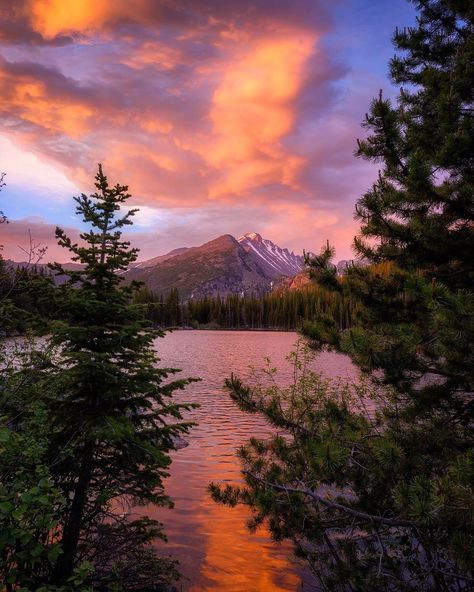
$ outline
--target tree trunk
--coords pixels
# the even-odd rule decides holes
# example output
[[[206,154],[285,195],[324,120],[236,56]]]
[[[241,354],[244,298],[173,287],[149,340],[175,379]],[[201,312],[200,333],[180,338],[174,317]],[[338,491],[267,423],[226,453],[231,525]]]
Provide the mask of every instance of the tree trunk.
[[[53,583],[59,586],[63,584],[72,576],[83,519],[92,473],[92,467],[94,444],[91,442],[86,444],[83,455],[78,480],[74,492],[74,496],[68,518],[65,524],[62,538],[61,547],[63,552],[59,557],[53,575]]]

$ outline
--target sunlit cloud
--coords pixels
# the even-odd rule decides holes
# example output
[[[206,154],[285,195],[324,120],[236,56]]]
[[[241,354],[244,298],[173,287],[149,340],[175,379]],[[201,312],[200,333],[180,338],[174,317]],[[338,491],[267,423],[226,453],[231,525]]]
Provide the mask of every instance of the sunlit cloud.
[[[59,246],[54,238],[55,226],[40,217],[30,217],[11,221],[7,224],[2,224],[0,231],[0,243],[2,246],[2,257],[16,261],[46,262],[53,261],[66,262],[70,260],[69,253]],[[68,226],[64,227],[73,240],[79,240],[79,234],[76,228]],[[46,250],[39,259],[43,249],[47,249]]]
[[[72,213],[58,207],[56,216],[42,186],[33,191],[45,205],[42,213],[26,197],[32,185],[26,173],[21,183],[10,181],[26,162],[25,169],[38,170],[54,195],[70,196],[91,190],[97,163],[102,162],[111,181],[129,184],[134,204],[141,207],[134,234],[148,254],[154,255],[145,232],[160,231],[163,237],[154,250],[204,241],[222,233],[256,230],[289,247],[303,249],[314,234],[346,241],[345,251],[356,228],[351,216],[354,200],[371,180],[372,169],[355,161],[352,154],[360,120],[378,80],[351,76],[351,87],[343,85],[351,70],[332,53],[327,41],[337,25],[330,11],[350,0],[340,0],[330,7],[322,0],[206,0],[183,0],[178,3],[160,0],[14,0],[0,5],[0,118],[2,130],[0,169],[9,172],[9,184],[0,197],[3,206],[11,194],[16,200],[24,186],[24,210],[12,209],[14,219],[44,213],[46,221],[71,224]],[[181,233],[183,219],[194,226],[190,233]]]
[[[308,58],[315,50],[315,37],[311,35],[302,36],[294,33],[292,37],[259,40],[251,49],[231,60],[212,96],[210,115],[213,128],[210,143],[202,152],[207,162],[221,173],[218,180],[210,189],[210,196],[215,197],[238,194],[254,187],[274,183],[290,185],[294,182],[295,172],[303,165],[303,159],[284,149],[280,141],[294,128],[296,116],[294,102],[304,82],[304,66]]]

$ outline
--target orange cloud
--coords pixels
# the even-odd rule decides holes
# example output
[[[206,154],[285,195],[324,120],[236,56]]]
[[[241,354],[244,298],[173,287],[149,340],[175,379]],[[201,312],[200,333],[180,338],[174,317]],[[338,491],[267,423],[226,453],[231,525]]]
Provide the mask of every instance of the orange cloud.
[[[146,79],[126,80],[114,95],[107,87],[82,83],[50,69],[26,63],[19,68],[5,61],[1,74],[6,99],[3,108],[22,120],[22,127],[16,129],[16,134],[46,138],[65,138],[85,153],[81,159],[63,152],[47,152],[50,158],[59,156],[72,173],[75,181],[83,183],[90,174],[90,166],[96,161],[104,161],[113,176],[133,161],[128,173],[129,183],[135,192],[156,202],[190,204],[204,199],[230,200],[237,194],[250,194],[254,188],[270,184],[281,184],[297,188],[296,178],[306,159],[285,148],[282,142],[293,129],[297,117],[295,103],[305,83],[305,65],[315,48],[315,35],[300,35],[295,31],[282,38],[255,39],[244,52],[232,42],[223,55],[211,62],[212,73],[197,69],[196,80],[209,76],[216,83],[209,97],[207,117],[183,125],[181,104],[186,85],[179,92],[173,87],[155,99],[148,89]],[[142,63],[139,58],[142,45],[133,54],[133,71],[152,63],[153,45],[144,43]]]
[[[171,70],[179,65],[183,61],[184,57],[177,48],[169,47],[161,42],[150,40],[146,40],[137,50],[131,50],[131,53],[124,56],[122,63],[132,68],[141,69],[150,66],[165,70]]]
[[[282,146],[281,142],[292,129],[296,118],[294,103],[305,82],[305,64],[315,50],[316,36],[308,34],[304,35],[294,32],[277,38],[258,40],[250,51],[229,60],[224,73],[213,95],[209,117],[212,123],[212,141],[200,151],[211,166],[225,171],[218,182],[211,188],[211,197],[238,193],[266,183],[282,183],[290,186],[294,181],[295,174],[304,163],[304,159],[291,153]]]
[[[91,29],[99,29],[107,19],[113,16],[117,18],[131,14],[133,9],[132,3],[120,0],[116,0],[112,3],[108,0],[30,0],[29,10],[33,27],[46,38],[50,39],[60,34],[74,32],[85,32]]]
[[[213,236],[217,220],[224,224],[221,230],[235,234],[255,230],[295,248],[295,228],[300,246],[307,246],[313,233],[333,234],[342,223],[335,213],[344,201],[350,214],[353,198],[359,191],[351,153],[358,120],[336,110],[335,84],[345,73],[329,56],[323,38],[329,24],[323,0],[303,0],[293,3],[282,0],[179,0],[12,0],[11,7],[0,6],[0,89],[2,96],[0,115],[4,134],[23,150],[34,153],[85,191],[90,188],[97,161],[103,162],[110,180],[128,183],[137,203],[153,208],[170,208],[178,218],[187,207],[206,214],[195,217],[195,245]],[[174,227],[169,240],[178,239]],[[189,242],[185,235],[177,246]]]
[[[79,86],[73,89],[72,80],[51,69],[29,63],[17,64],[0,59],[0,88],[2,96],[2,111],[10,114],[16,119],[28,125],[30,129],[37,127],[47,131],[48,135],[64,134],[74,140],[79,140],[92,126],[90,119],[95,114],[95,106],[89,102],[81,95]]]
[[[72,139],[79,140],[81,136],[89,130],[91,126],[89,120],[94,113],[93,109],[81,103],[73,103],[68,100],[56,99],[53,103],[45,90],[44,85],[39,82],[19,82],[15,87],[15,93],[11,100],[24,119],[33,124],[46,128],[52,133],[61,133],[66,134]]]

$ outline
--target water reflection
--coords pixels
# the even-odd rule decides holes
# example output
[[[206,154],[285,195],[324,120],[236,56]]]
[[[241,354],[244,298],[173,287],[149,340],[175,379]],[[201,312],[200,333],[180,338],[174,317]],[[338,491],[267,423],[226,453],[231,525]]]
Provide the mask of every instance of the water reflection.
[[[199,423],[189,438],[189,446],[174,454],[170,477],[167,482],[167,491],[175,502],[175,509],[147,508],[148,515],[165,523],[169,541],[162,551],[179,560],[181,571],[187,579],[181,585],[184,592],[210,591],[247,592],[315,590],[303,568],[291,562],[291,545],[273,543],[264,529],[252,535],[245,526],[249,515],[247,509],[242,507],[230,509],[214,503],[207,493],[207,484],[212,481],[237,483],[241,480],[240,465],[234,451],[251,436],[264,436],[269,433],[269,427],[260,417],[240,412],[222,388],[223,380],[233,372],[241,377],[247,375],[249,365],[261,366],[265,357],[269,356],[283,381],[291,379],[291,367],[285,359],[298,339],[296,333],[211,331],[178,331],[157,341],[156,345],[162,364],[182,368],[185,376],[201,376],[202,382],[191,385],[179,396],[184,401],[198,402],[202,406],[189,415]],[[347,378],[355,375],[355,370],[348,360],[336,354],[324,354],[314,364],[330,376]]]

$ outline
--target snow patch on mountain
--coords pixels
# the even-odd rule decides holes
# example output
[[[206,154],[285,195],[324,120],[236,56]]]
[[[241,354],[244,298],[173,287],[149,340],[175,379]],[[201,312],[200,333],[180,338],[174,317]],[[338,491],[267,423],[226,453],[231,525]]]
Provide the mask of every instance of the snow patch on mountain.
[[[304,268],[304,260],[303,256],[297,255],[285,248],[281,248],[268,239],[263,239],[261,235],[255,232],[250,232],[237,239],[242,248],[249,253],[252,253],[268,277],[275,278],[282,276],[294,276]]]

